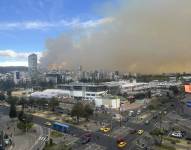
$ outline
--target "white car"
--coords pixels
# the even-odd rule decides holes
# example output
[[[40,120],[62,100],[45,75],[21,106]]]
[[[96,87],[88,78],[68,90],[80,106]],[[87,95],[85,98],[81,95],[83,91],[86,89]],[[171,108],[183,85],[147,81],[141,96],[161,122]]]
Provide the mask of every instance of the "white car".
[[[171,136],[178,138],[182,138],[183,136],[181,132],[177,132],[175,131],[171,133]]]
[[[10,139],[4,139],[4,141],[5,145],[9,145],[10,143]]]
[[[112,118],[118,121],[122,120],[122,115],[118,114],[114,114]]]
[[[138,110],[137,113],[137,115],[140,115],[141,114],[141,110]]]
[[[131,117],[134,113],[134,111],[130,110],[128,116]]]

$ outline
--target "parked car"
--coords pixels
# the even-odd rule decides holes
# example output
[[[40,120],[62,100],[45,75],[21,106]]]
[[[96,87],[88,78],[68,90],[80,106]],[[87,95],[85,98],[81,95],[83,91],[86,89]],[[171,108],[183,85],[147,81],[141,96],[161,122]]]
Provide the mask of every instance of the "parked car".
[[[171,134],[172,137],[181,138],[184,136],[182,134],[181,131],[173,131]]]

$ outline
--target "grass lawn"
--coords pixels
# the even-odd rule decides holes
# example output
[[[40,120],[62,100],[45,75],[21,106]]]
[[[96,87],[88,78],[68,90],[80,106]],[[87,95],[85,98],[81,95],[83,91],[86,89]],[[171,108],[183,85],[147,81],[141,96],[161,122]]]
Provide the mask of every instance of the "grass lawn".
[[[163,137],[163,139],[167,141],[176,143],[180,143],[180,141],[181,140],[170,137]]]
[[[58,144],[57,145],[55,144],[49,145],[51,144],[46,145],[43,150],[71,150],[71,148],[70,147],[65,145],[64,143],[62,143]]]
[[[50,137],[51,136],[53,138],[58,138],[63,136],[63,134],[59,132],[55,131],[51,131]]]
[[[162,146],[156,146],[156,148],[155,146],[156,150],[176,150],[176,148],[171,146],[165,145],[160,145]]]

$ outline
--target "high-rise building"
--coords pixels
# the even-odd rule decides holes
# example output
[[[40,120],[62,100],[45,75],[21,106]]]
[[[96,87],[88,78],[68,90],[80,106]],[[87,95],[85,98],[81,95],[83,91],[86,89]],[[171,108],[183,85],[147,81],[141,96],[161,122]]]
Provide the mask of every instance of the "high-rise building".
[[[15,71],[14,74],[14,83],[17,84],[18,84],[18,83],[20,80],[20,72],[19,71]]]
[[[82,66],[80,65],[77,70],[77,79],[79,80],[83,77]]]
[[[37,75],[37,55],[36,54],[32,54],[28,56],[28,69],[30,77],[33,78]]]

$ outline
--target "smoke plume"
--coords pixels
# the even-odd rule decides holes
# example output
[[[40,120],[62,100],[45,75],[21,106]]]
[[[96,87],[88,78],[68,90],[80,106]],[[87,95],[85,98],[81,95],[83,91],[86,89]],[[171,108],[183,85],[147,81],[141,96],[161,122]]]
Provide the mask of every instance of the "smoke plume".
[[[117,8],[113,8],[109,5],[104,6],[103,16],[108,17],[113,19],[109,23],[101,25],[95,29],[88,29],[90,28],[75,31],[70,35],[64,34],[57,38],[47,40],[46,47],[47,45],[47,51],[45,51],[41,60],[42,65],[47,66],[55,64],[67,68],[73,68],[80,64],[86,69],[98,69],[117,70],[129,72],[152,73],[175,72],[191,72],[191,14],[191,0],[129,0],[127,1],[121,1],[121,5]]]

